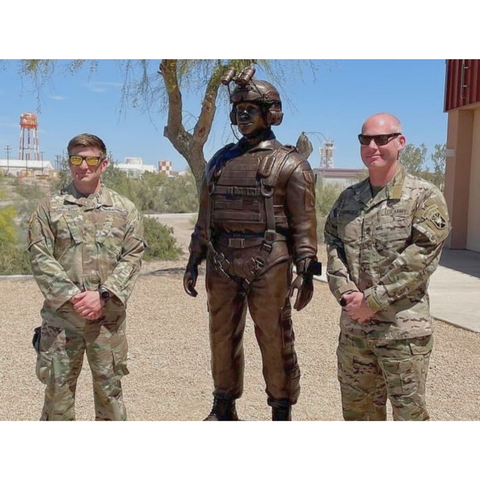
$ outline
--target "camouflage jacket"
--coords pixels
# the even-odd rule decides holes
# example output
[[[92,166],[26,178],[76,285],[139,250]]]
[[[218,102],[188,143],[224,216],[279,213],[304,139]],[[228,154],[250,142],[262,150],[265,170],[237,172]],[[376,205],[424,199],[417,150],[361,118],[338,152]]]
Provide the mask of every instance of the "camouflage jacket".
[[[30,220],[29,229],[29,250],[33,274],[45,298],[45,308],[57,310],[73,296],[84,290],[97,290],[101,284],[114,295],[113,300],[124,307],[132,291],[140,269],[142,255],[146,247],[143,237],[143,227],[138,211],[132,202],[102,185],[99,194],[82,197],[71,183],[67,188],[40,203]]]
[[[447,208],[443,195],[435,186],[424,180],[406,173],[403,167],[399,164],[394,178],[372,198],[370,183],[368,178],[342,192],[331,211],[325,226],[325,236],[328,254],[327,277],[331,291],[338,301],[345,292],[360,291],[364,293],[367,304],[376,313],[372,320],[362,325],[352,320],[342,310],[341,325],[342,331],[367,333],[375,337],[391,339],[419,337],[430,334],[432,329],[427,290],[429,278],[436,269],[444,242],[450,230]]]

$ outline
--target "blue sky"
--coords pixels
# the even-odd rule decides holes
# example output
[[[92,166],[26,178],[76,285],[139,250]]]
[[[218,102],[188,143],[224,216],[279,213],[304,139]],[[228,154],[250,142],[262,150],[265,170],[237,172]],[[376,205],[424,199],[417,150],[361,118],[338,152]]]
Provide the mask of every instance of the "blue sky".
[[[357,136],[364,119],[372,113],[386,110],[401,118],[408,143],[425,143],[432,154],[435,144],[446,142],[447,115],[443,111],[445,71],[445,60],[328,60],[315,62],[319,68],[316,82],[307,68],[303,78],[287,84],[281,94],[289,100],[284,102],[284,122],[274,130],[281,143],[294,143],[302,131],[319,133],[335,142],[335,166],[339,168],[361,168]],[[71,137],[82,132],[92,132],[103,138],[115,159],[122,162],[125,156],[138,156],[143,158],[144,163],[156,165],[160,159],[173,160],[175,170],[184,170],[187,164],[163,135],[167,115],[157,113],[149,115],[137,109],[129,108],[121,113],[122,72],[116,60],[101,60],[95,74],[84,68],[74,75],[60,73],[61,68],[43,88],[40,106],[30,80],[21,81],[17,72],[19,63],[14,60],[6,60],[0,70],[0,158],[5,158],[5,146],[11,145],[11,158],[17,157],[20,129],[18,121],[22,112],[35,112],[39,118],[40,151],[44,152],[44,159],[53,161],[55,155],[62,153]],[[234,140],[228,120],[228,108],[220,105],[211,136],[204,150],[208,159],[223,145]],[[186,96],[184,107],[187,115],[198,115],[201,97],[192,93]],[[318,135],[309,135],[315,149],[309,160],[314,168],[320,163],[319,149],[324,139]],[[159,65],[152,61],[152,72]],[[267,78],[259,72],[258,78]]]

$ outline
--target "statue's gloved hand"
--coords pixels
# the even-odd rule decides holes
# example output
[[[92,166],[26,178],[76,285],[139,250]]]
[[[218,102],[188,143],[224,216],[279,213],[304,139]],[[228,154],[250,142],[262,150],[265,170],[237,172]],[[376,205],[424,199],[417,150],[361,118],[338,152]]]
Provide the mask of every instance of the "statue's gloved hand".
[[[316,260],[316,258],[307,258],[298,262],[296,266],[297,268],[297,275],[290,288],[290,296],[292,296],[296,288],[297,292],[297,296],[294,306],[295,310],[299,311],[309,304],[308,303],[312,300],[314,290],[313,281],[313,277],[315,269],[309,268]],[[318,267],[318,261],[315,266]]]
[[[198,276],[198,263],[194,261],[189,261],[186,268],[183,280],[183,285],[186,293],[193,297],[197,297],[198,293],[195,288]]]
[[[309,304],[312,298],[314,289],[313,284],[313,280],[311,276],[307,276],[303,277],[299,274],[295,279],[291,286],[290,295],[291,296],[293,295],[293,291],[297,288],[297,295],[294,307],[295,310],[299,311]]]

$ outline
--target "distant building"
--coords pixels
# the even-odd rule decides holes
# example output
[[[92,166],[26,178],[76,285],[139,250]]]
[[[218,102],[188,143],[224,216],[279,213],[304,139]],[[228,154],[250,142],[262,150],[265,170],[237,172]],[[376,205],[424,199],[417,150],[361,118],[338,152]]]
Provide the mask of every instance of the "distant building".
[[[344,189],[360,181],[366,176],[364,169],[351,169],[332,168],[328,169],[314,169],[314,173],[316,174],[317,178],[317,183],[323,183],[324,185],[331,184],[336,184],[343,189]]]
[[[50,161],[36,160],[3,159],[0,159],[0,172],[5,175],[10,175],[19,177],[28,176],[34,177],[35,176],[46,176],[51,177],[55,176],[55,172]]]
[[[125,172],[128,176],[135,177],[140,177],[144,172],[148,172],[155,173],[155,167],[152,165],[143,165],[143,161],[141,157],[125,157],[124,163],[112,164],[117,168]]]

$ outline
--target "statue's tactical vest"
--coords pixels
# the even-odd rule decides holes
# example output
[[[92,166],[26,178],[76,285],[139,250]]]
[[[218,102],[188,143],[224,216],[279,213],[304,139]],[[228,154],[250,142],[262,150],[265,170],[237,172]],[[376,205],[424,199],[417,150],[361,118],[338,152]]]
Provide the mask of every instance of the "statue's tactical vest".
[[[212,228],[219,229],[228,232],[263,233],[266,228],[265,202],[261,192],[261,186],[257,176],[261,157],[254,153],[248,153],[223,165],[215,182],[211,197],[212,209],[211,224]]]
[[[212,242],[226,242],[230,248],[247,248],[251,246],[259,246],[259,252],[252,260],[251,274],[245,276],[248,284],[255,277],[265,264],[274,242],[285,241],[285,237],[276,232],[276,225],[280,223],[287,224],[283,205],[274,206],[274,191],[280,174],[289,154],[296,150],[289,146],[283,146],[273,151],[249,152],[216,167],[208,179],[209,195],[209,205],[207,213],[207,233],[209,249],[212,255],[214,264],[219,272],[228,272],[229,263],[224,256],[216,251]]]

